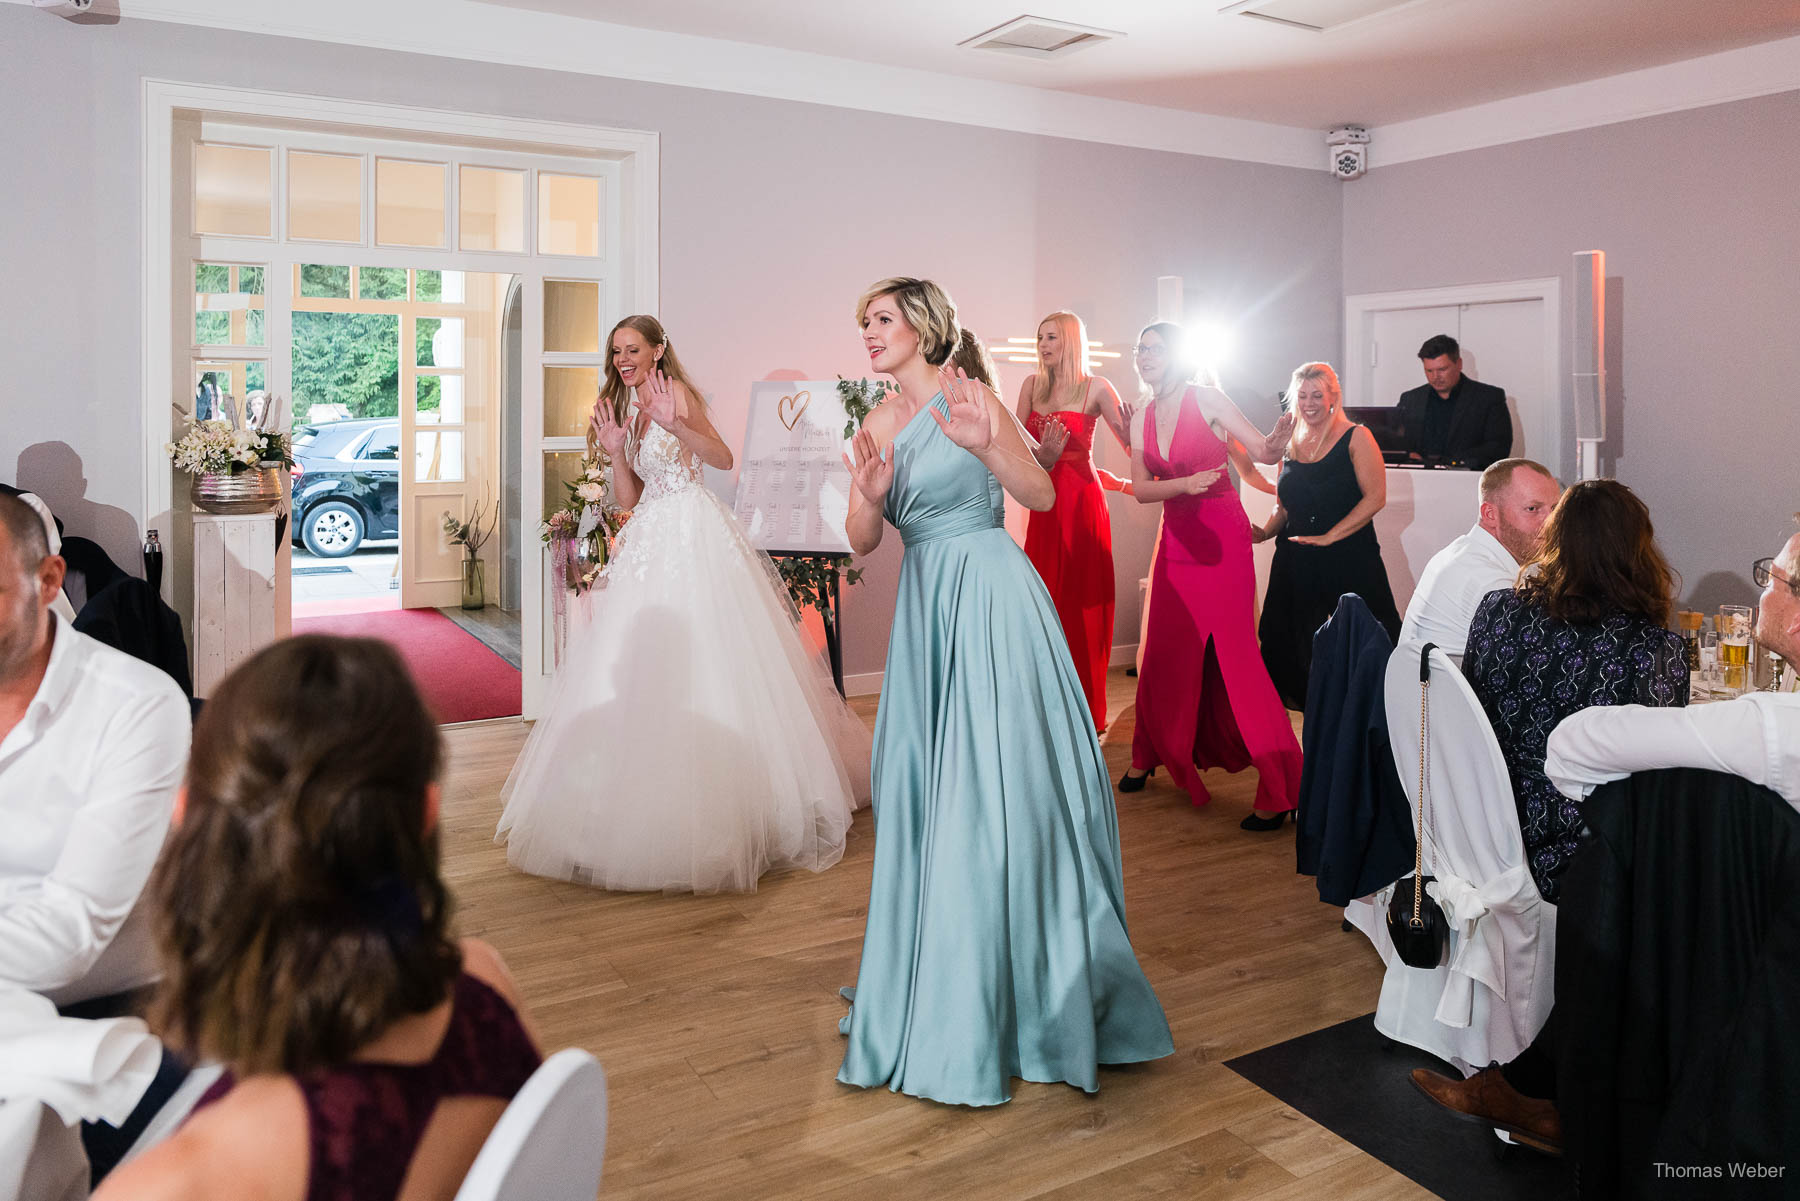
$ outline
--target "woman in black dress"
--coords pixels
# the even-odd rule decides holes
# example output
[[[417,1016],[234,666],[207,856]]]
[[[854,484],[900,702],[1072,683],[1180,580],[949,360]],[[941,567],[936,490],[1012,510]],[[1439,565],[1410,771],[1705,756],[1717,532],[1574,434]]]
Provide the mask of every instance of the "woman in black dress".
[[[1358,593],[1392,640],[1397,638],[1401,624],[1372,522],[1385,503],[1385,466],[1372,433],[1344,416],[1339,379],[1330,365],[1315,361],[1301,365],[1294,373],[1286,397],[1297,419],[1277,480],[1277,504],[1265,527],[1253,531],[1254,540],[1277,539],[1258,631],[1265,665],[1284,703],[1291,709],[1304,710],[1314,633],[1332,614],[1342,593]]]

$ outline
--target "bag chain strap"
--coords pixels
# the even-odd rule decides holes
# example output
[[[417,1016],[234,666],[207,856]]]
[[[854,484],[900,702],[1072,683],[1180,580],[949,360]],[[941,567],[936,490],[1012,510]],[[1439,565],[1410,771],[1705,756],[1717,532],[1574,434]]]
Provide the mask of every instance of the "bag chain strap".
[[[1416,810],[1415,877],[1413,908],[1410,925],[1414,930],[1424,928],[1421,913],[1424,886],[1423,877],[1423,853],[1424,809],[1427,783],[1428,703],[1429,675],[1428,668],[1421,668],[1420,706],[1419,780]]]

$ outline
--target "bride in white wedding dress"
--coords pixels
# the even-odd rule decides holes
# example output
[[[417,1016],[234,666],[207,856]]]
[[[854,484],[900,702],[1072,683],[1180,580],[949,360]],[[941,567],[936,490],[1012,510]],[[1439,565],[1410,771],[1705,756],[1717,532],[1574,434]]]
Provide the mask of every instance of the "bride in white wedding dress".
[[[766,557],[748,545],[734,516],[702,483],[701,463],[728,470],[733,460],[655,318],[634,315],[621,321],[610,334],[606,378],[590,429],[612,462],[613,498],[633,512],[600,579],[575,607],[567,649],[540,716],[502,792],[504,808],[496,836],[506,839],[508,861],[525,872],[623,891],[749,891],[765,871],[789,866],[821,871],[840,860],[853,809],[869,790],[870,734],[839,698],[822,664],[802,640],[784,587]]]

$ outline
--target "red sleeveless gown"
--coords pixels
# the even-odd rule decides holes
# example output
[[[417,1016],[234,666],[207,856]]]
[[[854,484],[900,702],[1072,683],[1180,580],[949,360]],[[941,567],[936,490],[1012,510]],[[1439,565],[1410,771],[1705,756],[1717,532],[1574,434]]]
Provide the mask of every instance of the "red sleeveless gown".
[[[1091,446],[1098,415],[1065,410],[1047,414],[1031,411],[1025,424],[1030,434],[1040,439],[1049,421],[1060,421],[1070,434],[1059,460],[1049,469],[1057,500],[1049,511],[1030,513],[1024,550],[1047,586],[1059,618],[1097,731],[1106,726],[1106,675],[1111,655],[1115,606],[1115,586],[1109,516],[1102,489],[1091,463]]]

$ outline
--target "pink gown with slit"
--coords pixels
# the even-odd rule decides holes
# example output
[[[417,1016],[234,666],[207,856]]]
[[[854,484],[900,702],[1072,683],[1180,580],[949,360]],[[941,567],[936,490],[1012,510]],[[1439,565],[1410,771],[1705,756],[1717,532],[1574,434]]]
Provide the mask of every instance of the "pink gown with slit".
[[[1253,764],[1260,774],[1254,807],[1267,813],[1296,808],[1303,756],[1286,712],[1262,661],[1253,623],[1254,577],[1249,522],[1226,471],[1227,448],[1203,417],[1191,388],[1184,394],[1166,459],[1158,443],[1154,413],[1146,415],[1143,452],[1146,468],[1154,479],[1168,479],[1220,468],[1220,477],[1204,494],[1179,496],[1163,501],[1163,531],[1152,571],[1146,644],[1137,687],[1131,766],[1138,771],[1164,765],[1197,806],[1211,799],[1199,776],[1202,769],[1217,767],[1235,772]]]

